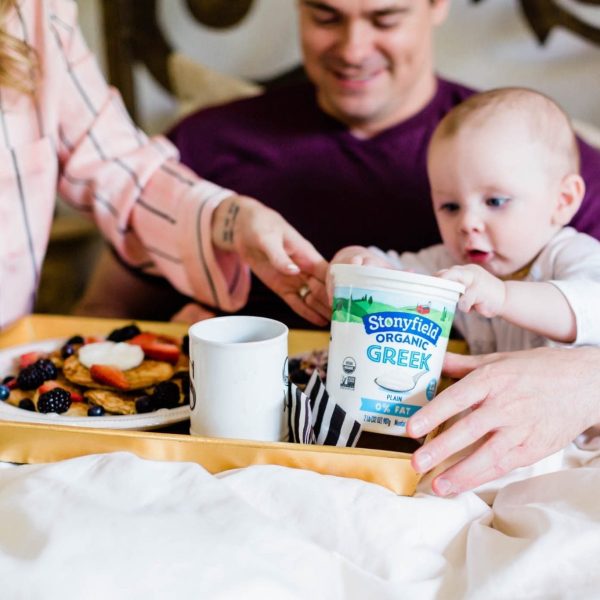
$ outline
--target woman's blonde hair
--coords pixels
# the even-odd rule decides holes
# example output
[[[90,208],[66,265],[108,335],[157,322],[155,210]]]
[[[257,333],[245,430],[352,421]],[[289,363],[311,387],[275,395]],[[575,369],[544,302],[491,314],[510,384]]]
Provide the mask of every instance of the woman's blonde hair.
[[[0,0],[0,87],[6,87],[30,94],[34,92],[38,67],[37,56],[34,49],[25,42],[7,33],[6,28],[6,23],[12,11],[16,10],[17,0]]]

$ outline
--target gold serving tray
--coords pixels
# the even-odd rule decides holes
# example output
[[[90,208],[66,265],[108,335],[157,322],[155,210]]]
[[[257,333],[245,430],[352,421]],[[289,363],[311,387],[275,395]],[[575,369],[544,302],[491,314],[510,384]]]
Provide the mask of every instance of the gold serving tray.
[[[212,473],[259,464],[267,464],[312,470],[324,474],[360,479],[381,485],[400,495],[413,495],[420,476],[410,467],[410,454],[390,451],[283,443],[269,443],[190,436],[186,434],[85,428],[69,426],[19,423],[10,421],[0,421],[0,461],[19,463],[47,463],[91,454],[126,451],[146,459],[196,462]],[[0,349],[46,339],[71,336],[77,333],[84,335],[105,334],[132,321],[124,320],[45,315],[31,315],[20,320],[0,334]],[[327,347],[329,337],[326,332],[316,331],[292,330],[289,336],[289,353],[293,354]],[[173,323],[137,321],[140,328],[166,334],[183,335],[187,330],[187,326]]]

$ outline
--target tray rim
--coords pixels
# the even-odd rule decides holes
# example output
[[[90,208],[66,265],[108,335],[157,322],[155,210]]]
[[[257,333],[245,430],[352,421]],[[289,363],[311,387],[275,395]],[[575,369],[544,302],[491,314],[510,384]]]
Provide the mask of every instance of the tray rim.
[[[47,463],[92,454],[126,451],[151,460],[179,460],[196,462],[212,473],[259,464],[267,464],[307,469],[323,474],[356,478],[383,486],[399,495],[413,495],[420,477],[410,466],[410,454],[385,450],[308,445],[283,442],[264,442],[218,438],[207,438],[176,433],[79,427],[53,424],[26,423],[2,419],[0,423],[0,461],[27,464]],[[0,333],[0,351],[14,345],[69,335],[77,326],[83,329],[82,334],[104,333],[116,327],[133,322],[160,332],[180,335],[187,331],[188,325],[128,319],[112,319],[33,314],[21,319]],[[289,341],[290,355],[314,349],[314,342],[325,348],[330,335],[326,331],[290,330]]]

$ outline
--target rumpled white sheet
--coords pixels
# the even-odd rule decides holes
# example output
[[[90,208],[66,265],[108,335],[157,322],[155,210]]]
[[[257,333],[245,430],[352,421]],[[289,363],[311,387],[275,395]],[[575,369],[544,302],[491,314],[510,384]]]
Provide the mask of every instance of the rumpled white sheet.
[[[600,598],[600,457],[574,449],[512,476],[512,480],[540,472],[544,474],[510,484],[510,480],[450,499],[439,499],[427,493],[427,481],[415,498],[400,497],[377,485],[274,466],[257,466],[213,476],[196,464],[146,461],[127,453],[89,456],[47,465],[25,466],[2,465],[0,469],[0,597],[4,599],[141,599],[166,598],[255,599],[393,599]]]

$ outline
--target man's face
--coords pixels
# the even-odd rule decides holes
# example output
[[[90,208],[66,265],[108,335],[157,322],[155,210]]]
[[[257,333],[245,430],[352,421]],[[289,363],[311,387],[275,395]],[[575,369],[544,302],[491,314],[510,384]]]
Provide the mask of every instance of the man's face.
[[[359,135],[368,137],[398,123],[419,111],[431,98],[435,90],[433,64],[432,31],[434,26],[442,22],[447,12],[449,0],[299,0],[301,38],[306,72],[317,88],[319,104],[324,111],[347,125]]]

